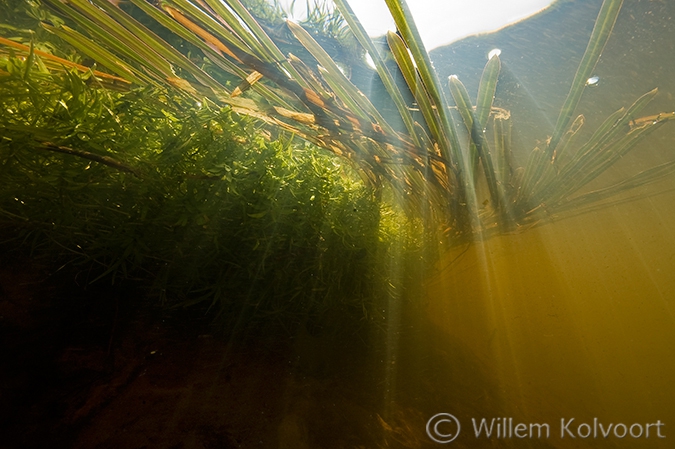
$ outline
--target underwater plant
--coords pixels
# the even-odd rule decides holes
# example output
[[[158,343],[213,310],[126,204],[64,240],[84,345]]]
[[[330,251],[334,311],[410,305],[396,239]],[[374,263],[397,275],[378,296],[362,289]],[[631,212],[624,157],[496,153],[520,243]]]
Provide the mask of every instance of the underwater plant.
[[[397,272],[418,273],[438,250],[439,230],[449,246],[484,236],[526,229],[558,213],[583,208],[673,173],[675,161],[662,163],[609,186],[590,191],[586,187],[652,132],[675,117],[673,112],[639,118],[639,113],[656,94],[655,89],[610,116],[582,142],[584,116],[574,112],[623,4],[620,0],[605,0],[551,137],[519,168],[511,152],[509,111],[493,106],[501,65],[498,55],[491,57],[484,68],[475,103],[459,79],[450,76],[446,89],[441,85],[404,0],[387,1],[399,32],[387,34],[384,48],[368,36],[345,0],[336,0],[337,10],[316,9],[305,26],[284,20],[264,2],[204,1],[169,0],[156,5],[140,0],[112,3],[105,0],[44,0],[45,5],[26,3],[31,19],[4,29],[0,42],[0,116],[3,187],[0,202],[1,227],[19,228],[18,238],[63,256],[61,261],[87,271],[87,281],[118,277],[152,279],[154,292],[162,298],[178,297],[183,305],[206,300],[223,311],[244,303],[264,314],[320,309],[345,300],[359,310],[378,284],[395,286],[381,261],[413,251]],[[372,57],[386,98],[369,98],[359,87],[343,48],[354,58]],[[233,253],[234,241],[245,249]]]
[[[534,148],[525,167],[516,167],[511,156],[509,112],[492,106],[501,64],[497,55],[490,58],[483,72],[475,105],[461,81],[452,75],[448,81],[451,104],[426,51],[405,0],[386,0],[399,32],[386,34],[387,47],[381,50],[368,35],[345,0],[334,0],[345,26],[331,14],[332,28],[350,31],[375,64],[379,76],[404,125],[396,127],[348,77],[346,71],[304,27],[290,21],[285,22],[298,47],[312,58],[284,53],[240,0],[216,1],[166,0],[155,6],[143,0],[130,0],[129,4],[99,0],[46,0],[53,13],[72,25],[43,21],[42,26],[130,84],[170,86],[197,100],[218,104],[291,132],[348,160],[368,183],[376,187],[388,182],[414,210],[441,223],[454,240],[490,231],[505,232],[519,229],[553,214],[596,202],[673,173],[675,161],[656,166],[615,184],[586,193],[583,189],[633,148],[635,144],[675,116],[672,112],[637,119],[642,109],[656,95],[656,89],[637,99],[630,107],[615,112],[584,142],[577,142],[585,117],[574,112],[619,14],[623,0],[605,0],[554,129],[544,148]],[[179,51],[153,30],[159,28],[182,38],[199,56]],[[394,59],[407,85],[397,85],[386,59]],[[490,201],[480,205],[475,191],[486,187]],[[417,111],[405,100],[412,94]],[[200,57],[210,65],[208,70],[198,63]],[[154,22],[153,29],[143,23]]]
[[[5,252],[27,250],[52,272],[67,271],[81,287],[101,281],[130,284],[167,306],[210,305],[213,313],[229,321],[241,315],[287,325],[337,309],[362,316],[379,283],[372,259],[387,252],[392,242],[400,242],[401,215],[384,205],[350,167],[338,163],[336,156],[288,134],[271,137],[258,121],[225,108],[202,105],[172,89],[154,86],[132,88],[122,79],[83,66],[34,46],[28,59],[10,52],[0,57],[0,244]],[[23,45],[8,39],[7,47],[21,51]],[[115,82],[117,90],[101,87]],[[62,51],[68,47],[56,42]]]

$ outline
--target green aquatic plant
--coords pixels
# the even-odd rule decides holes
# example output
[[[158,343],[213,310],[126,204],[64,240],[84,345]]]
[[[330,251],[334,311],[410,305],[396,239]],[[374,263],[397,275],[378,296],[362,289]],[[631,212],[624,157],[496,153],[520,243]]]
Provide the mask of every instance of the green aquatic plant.
[[[489,231],[506,232],[534,223],[549,215],[596,202],[672,173],[675,163],[664,163],[616,184],[587,193],[583,189],[636,145],[641,139],[675,117],[671,112],[636,120],[656,91],[647,93],[628,108],[613,113],[585,142],[577,142],[585,119],[575,113],[587,81],[613,29],[623,1],[604,0],[592,34],[550,139],[543,148],[534,148],[525,167],[516,167],[511,156],[508,112],[492,106],[500,70],[498,55],[487,62],[474,105],[460,80],[451,76],[448,81],[451,103],[435,70],[404,0],[386,0],[399,32],[386,35],[387,47],[381,50],[369,37],[345,0],[334,1],[347,27],[341,25],[335,14],[318,13],[344,34],[348,30],[373,61],[387,93],[399,113],[402,129],[388,122],[365,94],[350,81],[344,68],[304,27],[289,21],[285,25],[297,41],[295,47],[312,56],[301,59],[282,50],[240,0],[218,1],[166,0],[156,6],[141,0],[130,0],[129,4],[97,0],[49,0],[45,2],[65,23],[42,22],[42,26],[131,84],[169,86],[202,102],[205,98],[293,133],[348,160],[369,184],[378,187],[385,181],[417,212],[445,225],[449,235],[460,239]],[[197,65],[194,54],[184,54],[143,24],[150,19],[159,27],[181,38],[226,76],[221,78]],[[394,59],[407,85],[399,85],[385,59]],[[486,188],[490,200],[479,205],[477,189]],[[406,100],[411,94],[419,111],[415,111]]]
[[[116,91],[103,88],[101,81],[118,79],[29,47],[27,59],[11,53],[0,57],[0,238],[3,250],[26,248],[55,270],[71,270],[81,286],[102,280],[131,282],[170,307],[204,303],[229,321],[242,316],[289,325],[324,314],[326,310],[342,310],[362,318],[385,276],[374,261],[387,256],[393,246],[414,249],[418,243],[399,232],[412,224],[363,184],[356,173],[330,153],[283,132],[272,138],[259,122],[208,102],[200,104],[170,88],[147,86]],[[11,40],[7,45],[20,52],[24,47]]]
[[[591,191],[583,190],[646,136],[674,117],[673,112],[638,118],[655,90],[615,113],[582,142],[584,117],[574,112],[619,12],[621,1],[606,0],[550,140],[532,151],[524,167],[517,166],[511,153],[509,112],[493,105],[501,65],[498,55],[488,59],[474,103],[458,78],[450,77],[446,91],[438,78],[403,0],[387,1],[399,31],[387,35],[384,49],[369,38],[345,1],[336,0],[337,11],[313,13],[314,27],[285,22],[281,31],[278,17],[257,18],[241,2],[171,0],[155,6],[142,0],[118,3],[101,0],[47,0],[48,9],[31,2],[29,23],[40,24],[39,32],[6,26],[0,34],[0,115],[3,188],[0,209],[2,228],[19,229],[15,236],[77,268],[88,281],[121,277],[151,280],[155,294],[185,304],[206,301],[225,312],[243,305],[264,315],[307,313],[345,302],[360,310],[379,281],[401,291],[395,274],[420,270],[430,248],[438,245],[436,230],[442,230],[451,245],[482,235],[523,229],[559,212],[577,210],[673,173],[675,161],[658,165],[610,186]],[[360,43],[354,54],[371,56],[396,116],[384,112],[350,80],[346,62],[333,47]],[[382,268],[402,254],[412,254],[399,267]],[[330,32],[340,34],[331,44],[321,43]],[[490,200],[479,202],[484,191]]]

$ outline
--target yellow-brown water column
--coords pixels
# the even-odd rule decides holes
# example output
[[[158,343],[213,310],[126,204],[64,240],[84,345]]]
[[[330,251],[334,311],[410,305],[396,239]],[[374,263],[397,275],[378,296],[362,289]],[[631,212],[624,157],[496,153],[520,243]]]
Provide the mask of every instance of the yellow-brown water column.
[[[675,186],[662,183],[636,200],[616,203],[598,210],[562,219],[515,234],[496,237],[451,250],[440,264],[440,271],[427,284],[428,318],[446,339],[437,344],[460,344],[480,362],[499,392],[495,409],[526,422],[551,423],[551,437],[546,442],[554,447],[618,447],[669,448],[675,439],[675,241],[673,234],[675,227]],[[607,427],[623,423],[630,432],[622,438],[623,429],[620,425],[615,434],[582,437],[595,422]],[[665,438],[659,438],[655,425],[650,427],[650,436],[646,438],[646,424],[659,422],[664,424],[658,429]],[[562,421],[575,418],[567,427],[574,436],[561,429]]]

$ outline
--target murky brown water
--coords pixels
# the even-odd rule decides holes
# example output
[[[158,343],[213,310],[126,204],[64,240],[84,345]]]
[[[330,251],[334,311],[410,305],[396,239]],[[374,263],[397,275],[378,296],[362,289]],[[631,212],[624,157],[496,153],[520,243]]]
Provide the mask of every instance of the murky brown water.
[[[493,447],[637,447],[670,448],[675,422],[675,262],[675,179],[670,178],[627,193],[601,206],[565,215],[519,234],[500,236],[451,250],[439,264],[439,270],[426,284],[427,307],[424,313],[437,339],[437,349],[419,349],[431,353],[445,347],[462,348],[474,364],[465,371],[486,376],[475,386],[455,385],[450,375],[436,387],[463,390],[445,409],[425,410],[429,416],[439,412],[453,413],[454,405],[463,428],[461,439],[465,444],[481,444],[473,435],[471,418],[513,417],[513,423],[550,423],[551,436],[548,440],[499,438]],[[575,18],[583,31],[596,13],[600,2],[576,2],[565,8],[551,24],[544,17],[494,36],[472,39],[437,53],[439,71],[443,69],[443,57],[467,57],[464,52],[480,53],[492,47],[506,48],[502,55],[506,71],[506,96],[522,102],[513,104],[514,130],[522,142],[533,142],[521,150],[527,152],[538,138],[545,138],[548,124],[555,119],[555,105],[563,100],[568,86],[559,81],[574,74],[574,65],[554,63],[572,47],[583,53],[582,32],[574,36],[574,22],[564,23],[567,18]],[[609,44],[596,70],[604,84],[587,92],[580,107],[591,130],[620,105],[627,106],[652,87],[659,86],[660,94],[645,114],[674,110],[672,73],[675,36],[672,2],[626,2]],[[673,158],[675,130],[667,125],[639,144],[635,151],[605,174],[595,186],[611,183]],[[604,438],[597,425],[626,424]],[[575,421],[567,427],[577,438],[561,434],[561,419]],[[590,424],[591,435],[583,439],[586,423]],[[472,402],[481,406],[467,410],[463,404]],[[556,34],[555,29],[563,27],[571,31]],[[541,38],[524,40],[527,35]]]
[[[675,194],[672,192],[546,225],[518,235],[504,236],[473,244],[463,255],[457,256],[461,249],[447,255],[444,261],[449,267],[430,280],[428,287],[428,318],[454,346],[458,341],[473,353],[491,376],[486,380],[498,386],[500,406],[507,416],[517,416],[524,422],[545,422],[558,424],[561,418],[576,418],[576,423],[592,422],[595,417],[606,423],[650,423],[659,420],[671,424],[675,414],[675,388],[671,382],[675,368],[675,242],[670,224],[675,216]],[[668,440],[658,440],[652,432],[649,441],[615,438],[611,443],[621,447],[669,447]],[[599,440],[589,439],[558,447],[601,447]],[[552,444],[565,443],[557,434],[552,436]],[[670,436],[670,428],[665,426],[663,434]]]

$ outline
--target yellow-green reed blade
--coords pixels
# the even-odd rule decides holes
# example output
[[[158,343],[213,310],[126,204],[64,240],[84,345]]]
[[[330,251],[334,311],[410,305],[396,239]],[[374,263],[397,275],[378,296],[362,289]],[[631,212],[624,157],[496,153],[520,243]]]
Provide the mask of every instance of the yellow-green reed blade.
[[[619,194],[642,186],[658,180],[675,172],[675,161],[671,161],[643,171],[624,180],[616,184],[575,197],[562,203],[556,208],[556,212],[568,210],[578,209],[589,204],[595,203]]]
[[[349,5],[345,0],[335,0],[335,3],[357,39],[371,57],[375,65],[377,72],[387,91],[394,103],[407,129],[415,144],[419,146],[423,145],[424,139],[421,139],[418,133],[421,129],[415,126],[415,122],[409,108],[404,99],[403,93],[396,84],[392,75],[386,66],[380,53]]]
[[[323,72],[324,78],[331,88],[345,104],[349,107],[350,111],[358,116],[362,119],[370,122],[371,118],[375,120],[375,123],[381,126],[385,132],[393,136],[395,132],[363,93],[359,91],[343,73],[333,60],[317,42],[300,26],[288,20],[287,25],[293,34],[326,71]]]
[[[210,29],[217,34],[212,34],[178,10],[167,5],[163,6],[179,23],[170,26],[166,20],[162,19],[160,14],[153,12],[153,17],[160,19],[161,23],[172,30],[182,27],[184,32],[178,34],[185,38],[192,34],[188,41],[195,43],[201,40],[200,46],[206,54],[212,56],[217,55],[219,51],[229,55],[235,61],[230,61],[222,56],[213,62],[245,80],[250,74],[239,67],[237,63],[258,70],[265,71],[264,76],[271,76],[274,81],[283,88],[289,88],[295,94],[302,93],[302,86],[307,84],[299,74],[294,79],[289,79],[287,73],[277,69],[275,65],[261,60],[256,56],[252,50],[247,48],[239,38],[206,13],[193,6],[177,0],[175,6],[183,6],[185,10],[204,21],[209,23]],[[254,88],[268,100],[281,107],[288,108],[292,111],[305,111],[305,104],[289,98],[285,100],[271,89],[257,82]],[[232,105],[239,103],[219,95],[218,99]],[[255,111],[257,117],[264,113],[263,108],[257,107]],[[153,8],[145,6],[144,10],[152,10]],[[293,73],[298,73],[289,63]]]
[[[610,116],[589,140],[585,145],[581,147],[570,161],[562,167],[559,175],[549,191],[553,194],[561,184],[569,185],[570,181],[577,180],[588,172],[595,170],[598,164],[603,164],[607,157],[611,157],[610,151],[614,146],[608,144],[624,133],[628,124],[656,95],[658,90],[654,89],[640,97],[626,110],[621,109]]]
[[[223,86],[202,70],[186,57],[151,31],[124,12],[106,0],[94,0],[95,4],[106,11],[109,15],[136,36],[142,40],[149,47],[168,62],[186,71],[202,84],[216,91],[225,91],[225,87]]]
[[[309,66],[302,60],[294,55],[291,54],[288,59],[290,64],[297,72],[303,81],[308,87],[312,91],[316,93],[319,98],[326,99],[330,97],[328,88]]]
[[[610,36],[624,0],[604,0],[597,18],[591,37],[576,73],[569,92],[561,110],[550,141],[547,147],[547,156],[552,156],[562,136],[565,132],[583,93],[587,80],[591,75]]]
[[[25,66],[23,76],[23,80],[26,81],[29,79],[29,74],[30,76],[31,69],[35,61],[34,44],[33,40],[31,40],[29,49],[28,54],[26,58]]]
[[[464,124],[468,134],[468,149],[469,165],[472,171],[465,173],[469,178],[467,181],[475,187],[477,181],[476,177],[479,163],[479,154],[473,136],[472,129],[474,125],[474,120],[473,107],[470,100],[469,95],[464,85],[458,79],[455,75],[451,75],[448,80],[451,95]]]
[[[513,172],[514,168],[511,150],[511,128],[509,118],[501,116],[493,116],[493,138],[494,144],[493,146],[495,155],[494,160],[496,178],[502,189],[511,188]]]
[[[5,46],[12,49],[16,49],[23,53],[28,54],[31,50],[36,56],[35,61],[42,72],[46,74],[50,70],[57,70],[65,68],[74,68],[81,72],[92,72],[97,78],[104,79],[110,84],[128,84],[129,80],[100,71],[94,70],[90,67],[79,64],[73,62],[39,50],[30,47],[11,40],[0,37],[0,45]],[[42,26],[49,31],[54,28],[49,25],[43,23]],[[129,75],[133,77],[133,74],[129,70]],[[8,55],[3,50],[2,55]]]
[[[601,146],[610,141],[619,135],[625,132],[626,127],[631,120],[635,118],[656,95],[658,90],[655,89],[643,95],[637,100],[626,110],[622,108],[610,116],[593,135],[589,140],[579,151],[575,157],[571,162],[570,169],[578,171],[583,169],[584,164],[588,162],[593,156],[593,149]],[[618,119],[614,120],[616,116]]]
[[[487,141],[483,131],[473,110],[468,92],[457,76],[452,75],[448,79],[450,91],[461,116],[468,131],[477,154],[471,156],[472,164],[476,157],[480,160],[487,183],[492,202],[496,210],[502,211],[502,196],[499,192],[497,182],[495,178],[495,171]],[[477,175],[475,165],[472,165],[473,171],[470,176],[475,182]]]
[[[585,123],[585,119],[583,115],[579,115],[573,122],[567,132],[562,137],[558,146],[553,156],[553,163],[558,166],[560,166],[560,161],[564,159],[567,155],[567,150],[575,143],[581,129]]]
[[[513,205],[515,199],[517,182],[516,183],[514,165],[511,150],[511,128],[509,119],[500,112],[493,116],[493,125],[492,129],[493,137],[493,161],[495,173],[495,177],[501,198],[503,209],[498,217],[502,219],[503,227],[508,228],[517,222],[516,217],[516,211]]]
[[[234,47],[240,51],[259,58],[259,55],[255,54],[238,34],[233,31],[231,27],[225,26],[209,13],[200,8],[193,3],[183,0],[172,0],[163,4],[162,8],[166,11],[172,14],[171,8],[175,9],[201,28],[214,35],[229,48]]]
[[[136,6],[153,19],[173,33],[200,49],[212,62],[226,72],[245,80],[249,73],[230,59],[217,52],[202,39],[194,33],[190,31],[184,26],[172,19],[166,14],[144,0],[129,0]],[[264,97],[275,104],[290,110],[291,106],[288,99],[282,99],[282,94],[276,92],[271,88],[256,82],[253,89],[257,91]],[[170,47],[169,43],[163,44]]]
[[[475,119],[471,102],[468,92],[456,75],[451,75],[448,79],[449,86],[452,97],[468,132],[470,133],[474,125]]]
[[[465,163],[462,158],[460,147],[453,120],[449,113],[449,104],[445,98],[438,76],[432,64],[405,0],[385,0],[403,41],[410,52],[416,69],[426,90],[432,105],[439,117],[441,126],[439,130],[443,137],[437,141],[444,157],[448,159],[453,164],[457,164],[462,170]]]
[[[521,190],[521,201],[528,202],[536,204],[541,202],[540,198],[543,197],[542,193],[547,191],[549,187],[555,180],[559,178],[561,167],[560,158],[564,155],[568,147],[573,144],[584,122],[584,115],[579,115],[562,138],[552,160],[548,158],[543,158],[539,160],[539,164],[531,175],[533,183],[526,189]]]
[[[661,126],[665,121],[654,122],[631,131],[616,142],[610,144],[599,152],[601,156],[576,177],[574,178],[570,188],[571,193],[578,190],[603,173],[611,166],[617,162],[635,146],[638,142]]]
[[[231,29],[233,32],[245,45],[254,54],[259,58],[267,62],[271,62],[279,60],[278,56],[273,55],[271,51],[261,43],[255,35],[251,31],[230,8],[225,7],[225,3],[221,1],[205,0],[208,6],[213,10],[209,11],[210,15],[224,27]]]
[[[425,88],[408,50],[400,36],[392,32],[387,32],[387,42],[394,58],[405,80],[417,103],[421,113],[431,134],[431,138],[440,145],[440,141],[444,140],[444,134],[442,130],[442,124],[430,97],[429,98],[428,92]]]
[[[135,74],[133,69],[128,67],[112,53],[71,29],[65,26],[60,29],[45,23],[41,23],[42,27],[79,49],[85,54],[109,69],[128,82],[139,84],[144,84],[140,77]],[[89,68],[49,55],[48,57],[66,66],[76,67],[81,71],[89,70]],[[96,76],[108,75],[101,72],[93,71]]]
[[[272,61],[279,63],[290,75],[293,79],[297,78],[302,87],[308,87],[302,84],[302,80],[298,73],[296,73],[293,67],[286,61],[286,57],[274,43],[271,38],[267,35],[258,22],[250,13],[242,3],[238,0],[226,0],[226,2],[239,18],[248,28],[252,34],[260,43],[265,53],[268,54]]]
[[[476,116],[480,129],[483,130],[486,128],[487,121],[490,114],[496,90],[497,83],[501,67],[500,58],[496,55],[490,58],[483,71],[481,76],[476,103]]]
[[[478,150],[482,152],[483,165],[489,187],[494,191],[493,204],[500,220],[500,225],[511,224],[513,220],[513,211],[507,205],[512,194],[509,184],[512,168],[510,155],[503,133],[503,127],[494,128],[495,142],[499,147],[491,151],[484,136],[487,123],[491,112],[496,90],[501,64],[499,57],[494,54],[488,61],[482,73],[479,85],[476,103],[476,110],[472,122],[472,133],[480,137]],[[500,119],[500,125],[504,124]],[[506,177],[507,172],[510,178]]]
[[[556,166],[557,174],[539,183],[537,190],[530,195],[532,203],[550,202],[554,199],[559,200],[574,193],[579,185],[579,179],[585,177],[587,173],[593,171],[599,164],[603,164],[607,159],[612,157],[611,152],[615,147],[609,143],[618,139],[621,134],[625,133],[629,122],[639,113],[656,94],[658,90],[654,89],[640,97],[626,111],[623,107],[609,116],[585,144],[579,148],[569,161],[560,164],[557,155],[553,162]],[[548,160],[541,163],[548,164]]]
[[[517,187],[518,191],[515,200],[515,204],[518,210],[528,210],[532,206],[528,202],[528,200],[532,194],[532,187],[536,182],[535,175],[541,166],[546,164],[545,152],[537,147],[530,154],[521,179]]]
[[[153,6],[145,0],[129,0],[136,6],[153,19],[170,31],[183,39],[199,48],[203,51],[211,50],[212,54],[216,54],[206,42],[184,26],[172,19],[167,14]],[[218,56],[223,62],[222,68],[228,72],[236,75],[245,78],[244,72],[230,60],[219,55]],[[164,42],[165,46],[170,46],[168,43]]]
[[[66,5],[57,0],[49,0],[51,5],[61,10],[82,26],[93,36],[109,48],[140,64],[147,70],[162,81],[176,76],[173,72],[171,65],[150,48],[139,38],[122,26],[99,8],[84,0],[73,0]]]

